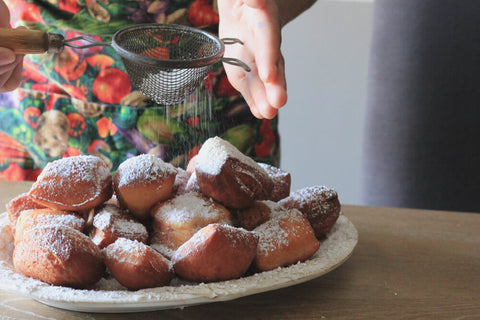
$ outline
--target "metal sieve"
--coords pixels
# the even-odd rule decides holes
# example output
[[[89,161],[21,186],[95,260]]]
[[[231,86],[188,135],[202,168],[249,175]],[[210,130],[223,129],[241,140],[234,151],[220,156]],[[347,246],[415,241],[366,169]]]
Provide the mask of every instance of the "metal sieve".
[[[113,35],[112,42],[99,42],[83,37],[77,37],[65,40],[62,35],[26,29],[0,29],[0,45],[11,48],[18,53],[29,53],[60,52],[64,46],[68,46],[80,49],[96,46],[112,46],[121,57],[127,72],[131,80],[143,94],[160,104],[168,105],[178,103],[183,101],[198,88],[215,63],[222,62],[242,67],[247,73],[251,69],[239,59],[223,57],[225,45],[234,44],[243,44],[240,40],[232,38],[219,39],[214,35],[199,29],[181,25],[169,24],[142,24],[125,28],[118,31]],[[81,46],[73,45],[72,41],[83,40],[90,42],[90,44]]]

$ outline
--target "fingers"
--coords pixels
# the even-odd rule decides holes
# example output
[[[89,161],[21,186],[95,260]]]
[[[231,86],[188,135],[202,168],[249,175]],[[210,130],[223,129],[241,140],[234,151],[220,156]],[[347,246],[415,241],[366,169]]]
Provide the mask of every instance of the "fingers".
[[[268,0],[244,0],[244,3],[248,6],[252,8],[257,8],[255,9],[262,8],[266,5],[267,1]]]
[[[0,27],[5,28],[10,27],[10,16],[8,8],[4,2],[2,1],[4,0],[0,0]]]
[[[23,55],[16,55],[14,62],[4,66],[0,67],[0,92],[6,92],[11,91],[18,87],[21,81],[21,74],[23,66]]]
[[[7,48],[4,48],[0,47],[0,67],[9,65],[15,61],[15,55],[13,51]]]
[[[278,112],[278,109],[271,105],[268,99],[265,85],[258,76],[257,69],[253,63],[251,72],[245,72],[241,69],[229,66],[225,66],[227,74],[232,85],[240,92],[250,108],[253,115],[259,119],[264,118],[270,119],[276,116]]]

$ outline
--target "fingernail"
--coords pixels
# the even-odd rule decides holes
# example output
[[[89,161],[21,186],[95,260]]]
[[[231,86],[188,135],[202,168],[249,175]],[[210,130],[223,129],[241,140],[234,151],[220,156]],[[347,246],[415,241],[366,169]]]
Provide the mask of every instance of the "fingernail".
[[[14,62],[15,60],[15,55],[10,49],[4,48],[0,48],[0,65],[6,65]]]

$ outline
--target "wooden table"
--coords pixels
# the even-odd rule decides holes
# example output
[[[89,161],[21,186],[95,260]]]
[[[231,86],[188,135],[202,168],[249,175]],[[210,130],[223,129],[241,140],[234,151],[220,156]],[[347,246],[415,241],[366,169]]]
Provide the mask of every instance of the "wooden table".
[[[291,287],[229,301],[178,309],[132,314],[94,314],[71,312],[53,308],[14,294],[0,291],[0,319],[244,319],[480,319],[480,214],[371,207],[344,206],[343,212],[355,225],[359,232],[359,243],[350,259],[334,271],[314,280]],[[28,189],[30,184],[24,183],[0,182],[0,205],[4,205],[13,196]]]

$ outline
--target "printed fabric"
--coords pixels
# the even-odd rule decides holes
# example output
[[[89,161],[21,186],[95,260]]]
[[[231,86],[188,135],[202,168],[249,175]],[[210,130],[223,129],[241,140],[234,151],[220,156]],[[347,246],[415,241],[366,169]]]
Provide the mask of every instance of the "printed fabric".
[[[59,54],[30,54],[25,56],[23,78],[20,88],[11,93],[0,94],[0,178],[11,180],[34,180],[48,162],[59,158],[82,154],[89,154],[101,157],[114,172],[120,163],[130,157],[143,153],[151,153],[176,166],[185,167],[188,162],[198,151],[202,143],[211,136],[219,136],[229,141],[244,153],[258,161],[279,166],[279,152],[278,120],[259,120],[252,116],[246,103],[236,90],[231,86],[220,63],[214,66],[197,92],[184,102],[177,105],[165,106],[154,103],[140,92],[131,81],[118,54],[109,46],[97,46],[85,49],[66,48]],[[142,23],[171,23],[188,25],[215,33],[218,27],[218,17],[215,0],[194,0],[127,1],[121,0],[6,0],[12,16],[12,26],[20,26],[61,34],[67,39],[82,36],[97,41],[109,42],[116,31],[131,25]],[[88,43],[80,39],[73,44],[82,45]]]

